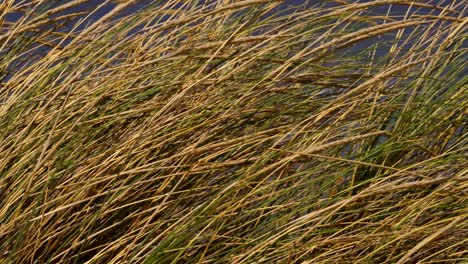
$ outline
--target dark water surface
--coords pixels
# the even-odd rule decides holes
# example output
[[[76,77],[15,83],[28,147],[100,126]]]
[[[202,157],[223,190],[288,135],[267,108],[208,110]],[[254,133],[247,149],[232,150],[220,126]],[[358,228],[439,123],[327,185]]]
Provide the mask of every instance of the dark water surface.
[[[397,4],[391,5],[385,4],[369,9],[369,13],[374,14],[384,15],[388,14],[394,18],[403,17],[408,11],[412,14],[424,14],[439,15],[443,8],[448,8],[453,4],[452,0],[434,0],[430,1],[415,1],[413,2],[427,4],[428,8],[412,6],[405,4]],[[69,8],[50,17],[51,19],[68,14],[79,12],[86,13],[71,22],[76,22],[88,14],[91,14],[84,24],[95,22],[113,10],[118,5],[117,1],[88,0],[83,3]],[[281,12],[295,6],[303,7],[322,6],[326,7],[341,6],[337,2],[359,3],[374,2],[377,0],[321,0],[317,1],[311,0],[284,0],[282,4],[275,10]],[[114,20],[129,15],[142,9],[151,4],[162,5],[167,1],[144,0],[140,0],[132,4],[117,15]],[[62,5],[72,3],[72,0],[61,1],[57,0],[47,1],[37,9],[44,11],[52,9]],[[5,18],[6,22],[17,22],[24,16],[23,12],[32,9],[29,7],[20,12],[7,13]],[[217,0],[211,1],[199,1],[201,7],[203,5],[213,4]],[[14,5],[24,6],[27,1],[17,0]],[[456,12],[463,12],[464,6],[460,5],[456,7]],[[439,10],[430,7],[439,7]]]
[[[43,26],[45,31],[49,28],[53,28],[57,32],[71,32],[69,31],[79,32],[111,12],[118,6],[118,1],[88,0],[80,4],[69,8],[49,16],[50,22]],[[373,7],[361,13],[361,15],[378,16],[382,16],[382,20],[389,18],[396,20],[405,19],[405,15],[431,15],[436,16],[443,12],[447,12],[453,17],[458,17],[465,13],[466,5],[462,5],[463,1],[441,0],[434,0],[430,1],[412,1],[415,3],[421,3],[428,6],[424,7],[408,4],[397,4],[393,5],[385,4]],[[6,30],[10,30],[20,23],[24,22],[23,19],[33,19],[36,15],[28,16],[25,14],[34,10],[37,16],[58,7],[75,2],[70,0],[63,0],[41,1],[44,3],[35,7],[31,6],[31,1],[17,0],[14,4],[16,11],[6,14],[4,18],[6,26],[0,27],[0,37]],[[354,3],[377,2],[368,0],[285,0],[275,10],[271,11],[271,15],[285,15],[303,9],[314,7],[327,7],[341,6],[343,2]],[[164,5],[169,1],[139,0],[129,6],[111,18],[114,21],[145,9],[149,5]],[[362,50],[375,44],[380,42],[395,41],[395,37],[392,33],[386,36],[373,37],[355,44],[350,48],[357,51]],[[50,50],[49,46],[33,44],[35,48],[32,54],[27,55],[28,58],[20,63],[27,63],[27,60],[33,61],[33,56],[42,56]],[[211,5],[211,8],[218,1],[214,0],[209,0],[203,1],[201,0],[197,2],[201,9]],[[376,50],[376,56],[384,56],[389,50],[381,47]],[[413,31],[415,27],[406,27],[403,32],[402,40]],[[62,19],[66,15],[73,14],[81,12],[77,17]],[[170,18],[167,16],[161,18],[157,23],[164,23]],[[61,41],[62,46],[66,45],[72,40],[69,38]],[[131,33],[137,33],[140,28],[135,28]],[[3,81],[8,80],[9,74],[3,77]],[[23,36],[27,36],[34,32],[26,32]],[[454,3],[458,4],[453,10],[452,8]],[[62,17],[58,22],[53,20]],[[450,11],[444,11],[444,7]],[[178,6],[174,6],[171,8],[178,8]],[[5,53],[3,49],[0,53]],[[15,40],[9,39],[10,42]]]

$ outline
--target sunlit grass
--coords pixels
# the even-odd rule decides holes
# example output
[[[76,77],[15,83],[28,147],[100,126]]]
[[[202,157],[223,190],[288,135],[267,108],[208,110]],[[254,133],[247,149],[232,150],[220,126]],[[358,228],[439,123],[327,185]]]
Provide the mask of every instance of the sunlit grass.
[[[137,12],[118,16],[120,12],[139,1],[120,1],[109,14],[93,22],[82,20],[88,13],[62,13],[86,1],[46,5],[40,1],[3,1],[0,10],[0,263],[459,263],[466,257],[467,235],[466,101],[466,13],[463,1],[420,3],[400,0],[360,2],[336,1],[279,8],[285,2],[269,0],[221,1],[156,1]],[[26,12],[14,24],[6,20],[7,13]],[[392,11],[397,5],[409,8],[404,16],[397,16]],[[385,16],[375,11],[376,7],[388,10]]]

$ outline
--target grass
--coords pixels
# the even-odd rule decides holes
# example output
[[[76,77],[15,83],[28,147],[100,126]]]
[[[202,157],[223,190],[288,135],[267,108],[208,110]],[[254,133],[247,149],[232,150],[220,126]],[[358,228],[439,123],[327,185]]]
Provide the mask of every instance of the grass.
[[[118,1],[107,15],[91,21],[87,14],[74,10],[87,1],[34,1],[2,1],[0,10],[0,263],[460,263],[467,260],[467,143],[466,6],[463,1],[316,1],[294,6],[275,0],[153,1],[136,12],[121,12],[140,1]],[[18,21],[9,21],[7,15],[24,13]],[[404,6],[406,14],[393,11]]]

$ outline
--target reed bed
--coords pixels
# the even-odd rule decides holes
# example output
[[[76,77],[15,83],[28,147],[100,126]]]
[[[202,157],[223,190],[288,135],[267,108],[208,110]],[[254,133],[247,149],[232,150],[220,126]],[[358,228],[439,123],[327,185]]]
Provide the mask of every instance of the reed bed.
[[[468,258],[467,145],[466,2],[462,0],[438,1],[377,0],[371,1],[305,1],[301,4],[274,0],[236,0],[105,1],[86,11],[76,11],[88,1],[4,1],[0,5],[0,263],[461,263]],[[107,5],[113,8],[96,19],[91,18]],[[22,14],[17,21],[8,18],[14,14]],[[408,10],[402,14],[394,11],[396,7]]]

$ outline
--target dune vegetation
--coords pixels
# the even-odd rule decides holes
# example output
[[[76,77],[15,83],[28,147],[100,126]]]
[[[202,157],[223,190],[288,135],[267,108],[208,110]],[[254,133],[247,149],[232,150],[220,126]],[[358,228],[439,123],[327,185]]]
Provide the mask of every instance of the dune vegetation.
[[[467,87],[466,2],[462,0],[432,1],[386,0],[294,1],[262,0],[224,0],[114,1],[106,0],[86,11],[86,1],[3,0],[0,9],[0,263],[461,263],[468,259]],[[108,6],[113,7],[93,21],[92,17]]]

